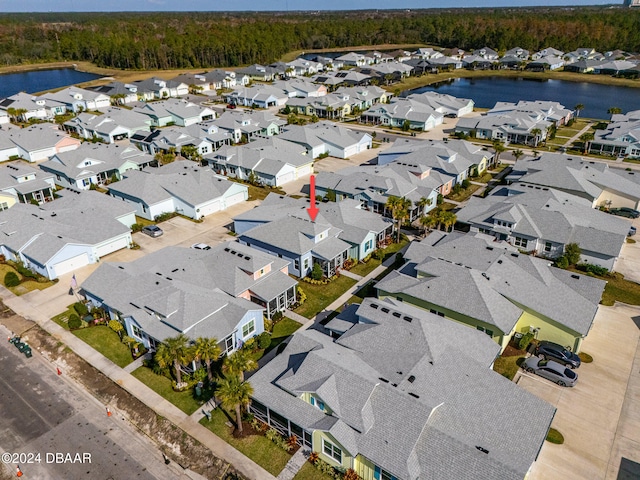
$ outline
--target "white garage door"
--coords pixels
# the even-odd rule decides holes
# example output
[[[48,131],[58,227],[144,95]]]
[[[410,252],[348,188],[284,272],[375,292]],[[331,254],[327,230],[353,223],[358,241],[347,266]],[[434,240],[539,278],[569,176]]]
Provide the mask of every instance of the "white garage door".
[[[108,254],[121,249],[128,247],[129,241],[128,237],[123,237],[112,241],[105,245],[98,247],[96,250],[99,259],[100,258]]]
[[[214,213],[220,210],[220,202],[221,201],[217,200],[205,206],[200,207],[198,214],[200,217],[209,215]]]
[[[245,196],[244,192],[240,192],[226,198],[225,202],[227,208],[231,206],[242,202],[245,200]]]
[[[54,269],[56,277],[60,276],[71,271],[84,266],[89,263],[89,259],[87,253],[82,254],[60,262],[54,265]]]
[[[297,178],[299,178],[311,174],[312,166],[313,165],[306,165],[308,166],[304,166],[297,169]]]
[[[277,182],[278,186],[281,185],[285,184],[294,180],[294,173],[293,171],[278,177]]]

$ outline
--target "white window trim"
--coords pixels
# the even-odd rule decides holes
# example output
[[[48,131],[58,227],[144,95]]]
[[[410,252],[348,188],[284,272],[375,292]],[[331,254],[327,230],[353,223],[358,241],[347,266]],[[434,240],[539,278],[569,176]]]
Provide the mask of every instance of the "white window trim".
[[[248,322],[242,326],[242,332],[243,338],[246,338],[251,335],[256,331],[255,325],[255,321],[253,318],[252,320]],[[245,328],[247,332],[245,335]]]
[[[342,459],[343,453],[342,449],[335,445],[331,442],[322,437],[322,453],[326,456],[330,458],[341,465],[342,463]],[[329,445],[331,450],[332,454],[330,455],[325,452],[325,444]],[[334,454],[336,449],[340,452],[339,457],[339,459],[335,458]]]

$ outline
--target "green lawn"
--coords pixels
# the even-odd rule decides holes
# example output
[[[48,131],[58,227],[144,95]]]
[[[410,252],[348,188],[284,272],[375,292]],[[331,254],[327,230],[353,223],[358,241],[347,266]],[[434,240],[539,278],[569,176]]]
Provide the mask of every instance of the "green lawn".
[[[615,301],[617,301],[631,305],[640,305],[640,284],[630,281],[624,279],[624,276],[618,273],[614,273],[609,276],[604,277],[600,277],[608,282],[605,288],[601,303],[609,306],[613,305]]]
[[[300,314],[306,318],[312,318],[332,303],[356,283],[356,280],[345,276],[340,277],[326,285],[315,285],[304,282],[300,282],[300,286],[307,296],[307,299],[304,304],[296,309],[296,313]]]
[[[71,314],[75,313],[75,310],[73,308],[73,304],[70,304],[65,311],[51,318],[51,320],[59,325],[66,330],[69,330],[68,323],[68,319]]]
[[[273,475],[276,476],[283,470],[291,455],[276,445],[271,441],[262,435],[253,435],[239,439],[233,437],[232,432],[234,427],[228,427],[227,422],[234,424],[235,420],[235,414],[228,416],[220,407],[212,411],[210,422],[207,418],[203,418],[200,423],[226,442],[251,459]],[[229,420],[233,417],[233,421]]]
[[[305,463],[297,474],[295,475],[294,480],[329,480],[333,478],[328,475],[323,473],[316,468],[310,462],[305,462]]]
[[[487,183],[493,179],[493,175],[487,171],[484,171],[481,176],[475,177],[473,177],[469,180],[483,183]]]
[[[4,278],[8,272],[14,272],[22,282],[18,285],[13,287],[7,287],[11,292],[18,296],[19,296],[34,290],[42,290],[54,285],[55,282],[42,278],[43,281],[39,281],[32,279],[25,280],[23,276],[12,266],[7,263],[0,263],[0,280],[4,284]]]
[[[384,249],[383,248],[384,255],[383,260],[378,260],[372,257],[367,263],[359,263],[350,270],[351,272],[361,276],[365,276],[372,272],[376,268],[385,260],[394,255],[408,244],[408,240],[402,240],[398,243],[393,243]]]
[[[458,202],[461,202],[469,198],[476,191],[482,187],[475,184],[470,184],[469,187],[462,189],[458,194],[451,193],[446,197],[447,199]]]
[[[494,363],[493,370],[502,375],[512,381],[514,377],[519,368],[519,366],[525,358],[522,356],[499,356]]]
[[[269,351],[275,348],[302,326],[299,322],[286,317],[284,317],[275,324],[272,333],[270,346],[268,348],[265,352],[265,354]]]
[[[121,367],[124,367],[133,361],[129,348],[121,342],[118,334],[106,325],[100,325],[96,326],[75,330],[72,333],[116,364]]]
[[[156,375],[151,369],[143,366],[133,371],[132,375],[164,398],[189,415],[196,411],[204,402],[199,401],[194,398],[192,390],[181,392],[175,392],[172,388],[171,381],[166,377],[160,375]]]

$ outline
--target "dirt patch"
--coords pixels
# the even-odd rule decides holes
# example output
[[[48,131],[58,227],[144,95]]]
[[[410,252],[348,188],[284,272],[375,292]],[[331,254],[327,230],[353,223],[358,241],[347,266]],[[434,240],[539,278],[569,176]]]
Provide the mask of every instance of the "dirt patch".
[[[28,337],[29,344],[48,359],[58,365],[64,365],[65,374],[80,384],[102,403],[107,404],[124,416],[131,424],[157,444],[166,456],[184,468],[188,468],[211,480],[215,479],[230,478],[241,480],[245,478],[236,471],[229,463],[214,456],[209,449],[165,418],[156,414],[153,410],[115,383],[37,325],[14,314],[8,315],[6,307],[0,303],[0,322],[11,329],[12,326],[32,324],[27,330],[14,329]],[[4,478],[0,469],[0,480]]]
[[[502,354],[502,356],[506,357],[513,356],[524,356],[526,355],[526,351],[517,349],[510,344],[505,348],[505,349]]]

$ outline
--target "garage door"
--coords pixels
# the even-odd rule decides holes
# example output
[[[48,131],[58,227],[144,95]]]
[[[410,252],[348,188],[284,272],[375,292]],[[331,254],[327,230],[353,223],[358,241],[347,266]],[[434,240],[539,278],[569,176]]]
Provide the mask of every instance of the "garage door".
[[[306,165],[308,166],[304,166],[297,169],[297,178],[299,178],[311,174],[312,166],[313,165]]]
[[[205,206],[200,207],[198,212],[197,212],[200,217],[209,215],[214,213],[220,210],[220,202],[221,201],[217,200]]]
[[[98,247],[96,250],[99,259],[100,258],[113,252],[128,247],[129,241],[128,237],[123,237],[112,241],[105,245]]]
[[[245,199],[245,194],[244,192],[240,192],[226,198],[225,202],[227,208],[233,205],[243,202]]]
[[[54,265],[54,269],[56,277],[60,276],[71,271],[84,266],[89,263],[89,259],[87,253],[82,254],[60,262]]]
[[[281,176],[277,179],[278,186],[281,185],[285,184],[294,180],[294,172],[290,172]]]

